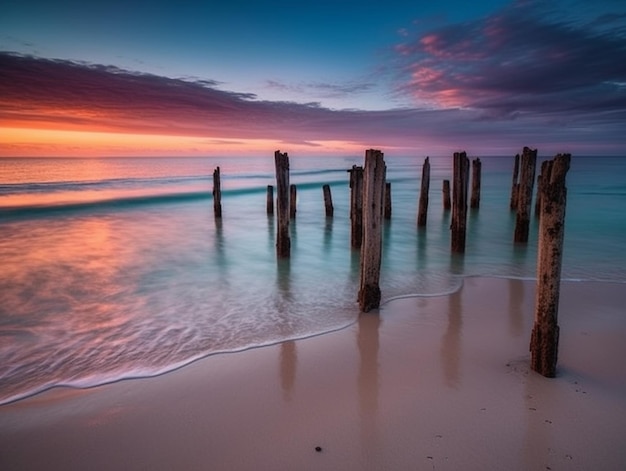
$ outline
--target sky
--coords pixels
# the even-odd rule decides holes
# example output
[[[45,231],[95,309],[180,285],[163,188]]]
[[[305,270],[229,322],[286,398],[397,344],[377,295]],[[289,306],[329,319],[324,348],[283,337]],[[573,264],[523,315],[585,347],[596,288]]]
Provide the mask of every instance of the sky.
[[[626,3],[621,0],[484,0],[480,2],[401,0],[318,0],[314,2],[246,0],[204,1],[3,0],[0,4],[0,156],[178,156],[265,155],[279,149],[292,155],[355,156],[372,147],[397,156],[449,155],[462,149],[472,156],[513,155],[528,145],[548,157],[558,153],[626,156]]]

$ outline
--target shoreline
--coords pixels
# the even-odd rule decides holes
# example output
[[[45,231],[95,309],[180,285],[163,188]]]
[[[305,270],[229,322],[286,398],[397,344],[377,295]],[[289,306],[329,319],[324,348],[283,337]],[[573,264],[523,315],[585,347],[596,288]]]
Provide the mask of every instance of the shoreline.
[[[353,325],[331,332],[232,353],[213,354],[158,376],[120,381],[87,389],[56,388],[0,407],[0,468],[14,469],[478,469],[619,469],[626,461],[621,439],[626,435],[626,367],[621,363],[626,353],[626,297],[622,283],[563,281],[558,320],[561,328],[558,378],[547,379],[529,371],[528,346],[533,317],[535,281],[507,278],[466,277],[456,293],[434,297],[402,297],[386,300],[378,313],[361,315]]]

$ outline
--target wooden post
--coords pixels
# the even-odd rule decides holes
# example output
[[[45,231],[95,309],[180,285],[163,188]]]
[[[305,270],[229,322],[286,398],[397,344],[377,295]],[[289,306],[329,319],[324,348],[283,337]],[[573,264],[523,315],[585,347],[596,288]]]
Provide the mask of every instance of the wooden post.
[[[359,166],[353,165],[352,169],[348,170],[350,174],[350,187],[351,191],[350,206],[351,234],[351,246],[356,249],[360,249],[362,245],[363,233],[363,167]]]
[[[464,152],[454,153],[453,172],[453,183],[451,237],[451,249],[453,253],[465,253],[466,230],[467,210],[467,200],[469,173],[469,160]]]
[[[379,307],[381,296],[379,284],[382,249],[382,218],[385,188],[386,167],[383,153],[378,150],[371,149],[366,151],[364,172],[363,213],[363,242],[361,250],[360,279],[360,287],[358,297],[361,312],[368,312]]]
[[[271,185],[267,185],[266,207],[266,211],[268,215],[273,215],[274,211],[273,192],[273,186]]]
[[[417,223],[417,227],[426,227],[428,207],[429,198],[430,168],[429,157],[426,157],[423,165],[422,172],[421,187],[419,201]],[[449,190],[449,181],[448,183],[448,192]]]
[[[470,208],[478,209],[480,204],[481,177],[481,169],[482,165],[480,160],[481,159],[477,158],[472,161],[472,186],[470,202]]]
[[[295,184],[291,184],[290,187],[290,194],[289,201],[290,205],[289,210],[289,214],[291,219],[295,219],[296,215],[297,192],[297,189]]]
[[[556,373],[556,367],[558,356],[559,329],[558,322],[558,311],[564,230],[564,226],[567,190],[565,184],[566,175],[570,165],[571,154],[559,154],[552,161],[546,162],[542,165],[541,211],[540,215],[537,266],[537,279],[534,326],[532,331],[530,347],[531,355],[531,369],[547,377],[554,377]]]
[[[520,161],[520,177],[518,193],[518,200],[514,238],[514,243],[527,243],[529,238],[530,218],[530,214],[535,176],[537,150],[533,150],[525,146]]]
[[[221,197],[221,193],[220,170],[219,166],[213,171],[213,190],[212,192],[213,198],[214,214],[215,218],[222,218]]]
[[[333,217],[334,213],[334,209],[332,201],[332,196],[330,187],[328,184],[324,184],[326,185],[323,185],[323,194],[324,198],[325,210],[326,217]]]
[[[445,211],[451,210],[450,182],[449,180],[443,180],[443,206]]]
[[[515,157],[513,174],[510,201],[510,210],[517,210],[518,203],[519,181],[519,177],[520,155],[516,153]]]
[[[280,151],[275,151],[275,160],[277,188],[277,199],[276,203],[277,211],[277,229],[276,242],[277,256],[280,258],[286,258],[290,257],[289,215],[289,159],[287,153],[280,153]]]
[[[542,184],[543,164],[542,167],[542,172],[541,174],[537,176],[537,191],[535,205],[535,217],[538,218],[540,217],[541,207],[541,202]]]
[[[390,181],[385,183],[384,202],[384,218],[388,220],[391,219],[392,208],[391,195],[391,185]]]

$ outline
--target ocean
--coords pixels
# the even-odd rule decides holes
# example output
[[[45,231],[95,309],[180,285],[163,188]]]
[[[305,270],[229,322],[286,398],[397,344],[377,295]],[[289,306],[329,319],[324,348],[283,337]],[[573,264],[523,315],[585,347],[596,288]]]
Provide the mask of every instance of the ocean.
[[[128,378],[158,375],[211,354],[235,351],[323,333],[349,326],[358,317],[359,252],[350,249],[349,168],[363,164],[363,157],[290,158],[290,181],[297,186],[297,214],[290,226],[292,252],[290,260],[275,259],[275,219],[266,214],[266,186],[275,184],[273,154],[266,157],[182,158],[0,158],[0,405],[58,386],[88,387]],[[482,157],[481,209],[469,210],[466,255],[450,255],[450,213],[442,210],[442,179],[452,179],[452,158],[432,158],[427,228],[417,231],[416,222],[423,157],[386,157],[387,181],[391,183],[393,215],[384,225],[381,288],[383,299],[416,294],[430,297],[455,291],[465,276],[535,278],[538,221],[533,217],[528,245],[513,245],[515,215],[508,209],[514,157]],[[626,282],[626,158],[573,156],[567,179],[568,194],[562,279]],[[221,169],[223,218],[217,221],[212,214],[212,172],[218,165]],[[331,185],[335,217],[325,218],[322,185]]]

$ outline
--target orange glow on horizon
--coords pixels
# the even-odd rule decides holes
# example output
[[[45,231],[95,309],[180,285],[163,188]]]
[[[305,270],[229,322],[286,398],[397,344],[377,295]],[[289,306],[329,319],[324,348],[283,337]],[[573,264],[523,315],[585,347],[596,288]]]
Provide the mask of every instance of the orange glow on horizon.
[[[248,155],[271,152],[277,149],[283,149],[288,152],[300,152],[325,154],[343,152],[361,152],[364,147],[360,143],[341,141],[316,141],[304,143],[266,139],[234,139],[230,138],[148,134],[44,129],[13,127],[2,127],[0,131],[0,157],[95,157],[118,156],[202,156],[231,154]]]

